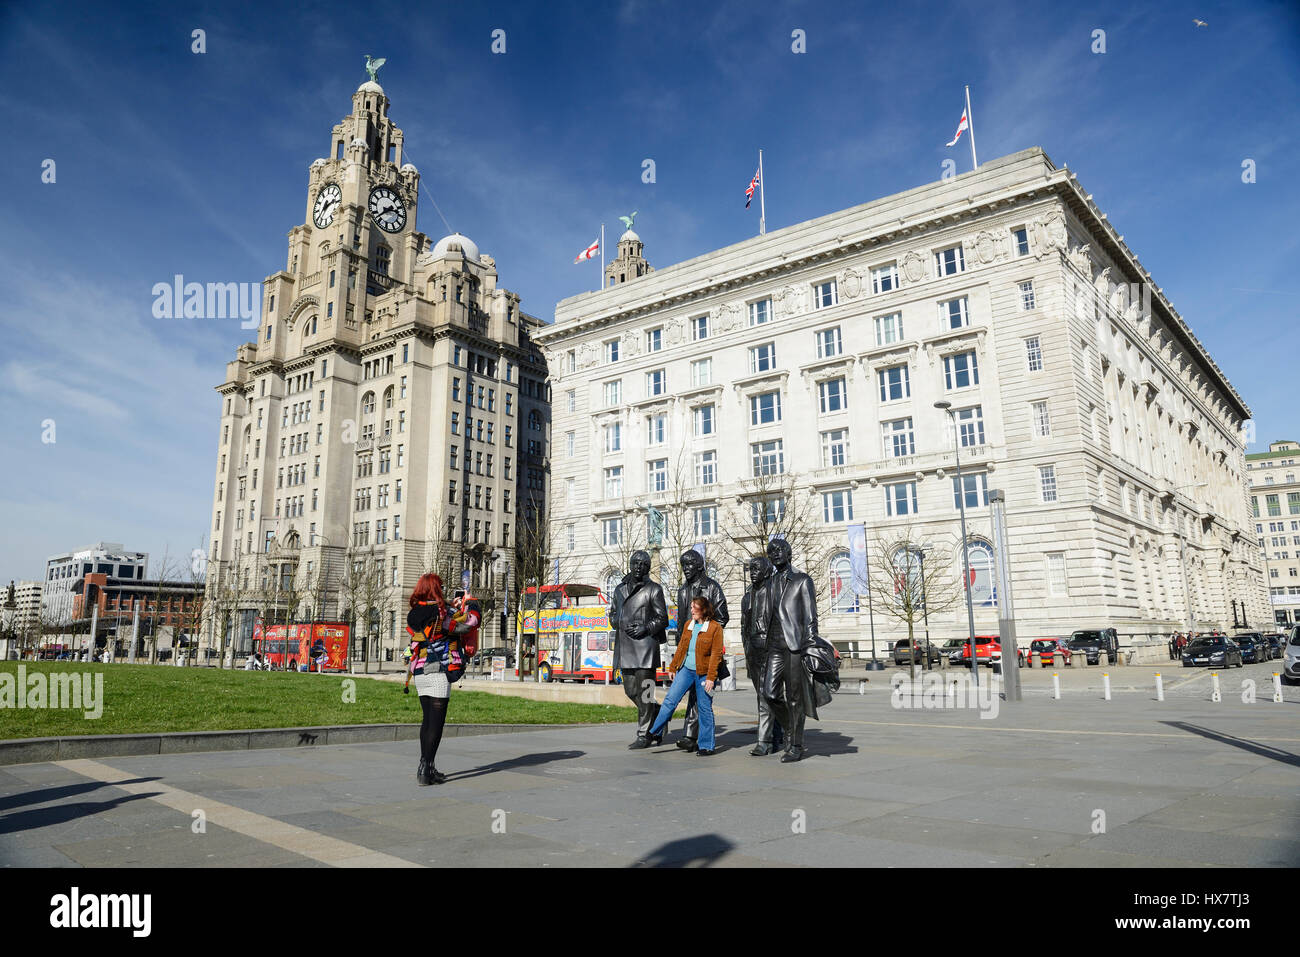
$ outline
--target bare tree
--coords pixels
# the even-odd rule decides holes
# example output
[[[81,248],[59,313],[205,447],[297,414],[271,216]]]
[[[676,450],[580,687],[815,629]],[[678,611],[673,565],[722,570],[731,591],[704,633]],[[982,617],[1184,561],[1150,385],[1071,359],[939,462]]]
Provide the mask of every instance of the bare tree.
[[[910,526],[899,529],[872,544],[869,587],[876,611],[906,626],[911,655],[910,674],[915,679],[917,664],[915,626],[930,614],[943,614],[957,606],[964,599],[959,566],[959,550],[952,541],[929,541],[920,539]],[[928,665],[928,649],[921,659]]]

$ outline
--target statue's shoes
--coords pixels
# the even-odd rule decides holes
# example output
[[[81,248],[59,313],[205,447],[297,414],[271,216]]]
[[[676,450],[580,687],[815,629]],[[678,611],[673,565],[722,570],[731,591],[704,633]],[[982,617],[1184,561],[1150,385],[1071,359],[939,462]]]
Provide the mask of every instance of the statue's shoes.
[[[800,747],[792,747],[785,752],[781,759],[781,763],[791,763],[799,761],[803,756],[803,749]]]

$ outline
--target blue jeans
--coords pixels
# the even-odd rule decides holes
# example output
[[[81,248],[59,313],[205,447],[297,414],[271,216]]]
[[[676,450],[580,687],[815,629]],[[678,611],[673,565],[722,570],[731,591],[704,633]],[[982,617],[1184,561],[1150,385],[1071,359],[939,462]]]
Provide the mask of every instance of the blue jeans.
[[[677,672],[674,680],[665,697],[656,720],[648,733],[652,735],[659,734],[671,719],[673,713],[680,702],[693,687],[696,692],[699,718],[699,730],[698,747],[704,750],[712,750],[715,745],[714,731],[715,725],[712,707],[712,696],[705,689],[705,677],[699,675],[693,670],[683,667]]]

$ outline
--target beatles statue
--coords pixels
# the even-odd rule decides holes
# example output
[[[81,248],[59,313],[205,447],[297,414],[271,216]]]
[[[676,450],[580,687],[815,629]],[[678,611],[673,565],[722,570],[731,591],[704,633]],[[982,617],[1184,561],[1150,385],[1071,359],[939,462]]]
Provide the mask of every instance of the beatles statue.
[[[628,748],[641,749],[662,742],[662,734],[649,738],[648,732],[657,716],[658,706],[655,700],[655,674],[661,663],[661,644],[665,643],[668,618],[665,597],[661,586],[649,578],[651,559],[645,551],[638,550],[630,557],[629,572],[615,588],[609,611],[609,621],[614,634],[614,666],[621,670],[625,694],[636,704],[638,712],[637,738]]]
[[[695,549],[689,549],[680,555],[680,565],[684,578],[684,582],[677,592],[677,629],[679,642],[687,635],[686,628],[691,619],[690,611],[693,598],[705,597],[713,609],[713,617],[724,630],[730,620],[724,593],[719,583],[705,573],[705,560]],[[693,687],[690,692],[683,737],[677,741],[677,747],[690,752],[698,750],[698,718],[696,693]]]

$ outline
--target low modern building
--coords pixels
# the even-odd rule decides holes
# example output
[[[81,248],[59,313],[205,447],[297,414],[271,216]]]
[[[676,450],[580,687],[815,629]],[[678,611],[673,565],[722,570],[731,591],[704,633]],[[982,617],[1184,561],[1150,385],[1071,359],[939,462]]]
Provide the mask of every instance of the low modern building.
[[[1248,406],[1074,174],[1034,148],[986,163],[975,171],[781,229],[678,264],[646,270],[640,235],[625,233],[603,289],[561,301],[553,323],[535,337],[546,353],[552,389],[551,523],[565,577],[613,587],[633,547],[651,547],[665,585],[675,585],[677,551],[699,545],[736,606],[743,590],[742,560],[779,533],[795,542],[795,558],[820,584],[823,633],[847,649],[864,651],[870,634],[889,640],[906,633],[891,613],[890,570],[874,555],[872,601],[852,588],[846,529],[864,523],[870,551],[908,541],[918,557],[951,542],[960,566],[959,502],[965,504],[977,632],[997,631],[988,491],[1000,487],[1006,494],[1015,600],[1021,640],[1104,624],[1128,633],[1164,633],[1185,628],[1189,610],[1199,626],[1229,627],[1238,608],[1253,622],[1268,618],[1261,560],[1246,499],[1243,432]],[[966,634],[964,606],[926,616],[932,639]]]
[[[1272,608],[1272,618],[1278,625],[1290,625],[1300,622],[1300,480],[1300,442],[1285,440],[1270,443],[1268,451],[1246,455],[1246,464],[1251,513],[1259,547],[1261,551]]]
[[[51,624],[71,620],[73,606],[73,591],[87,574],[94,573],[113,577],[120,580],[144,580],[149,556],[145,553],[127,551],[121,543],[101,542],[54,556],[47,560],[42,599],[43,615]]]

